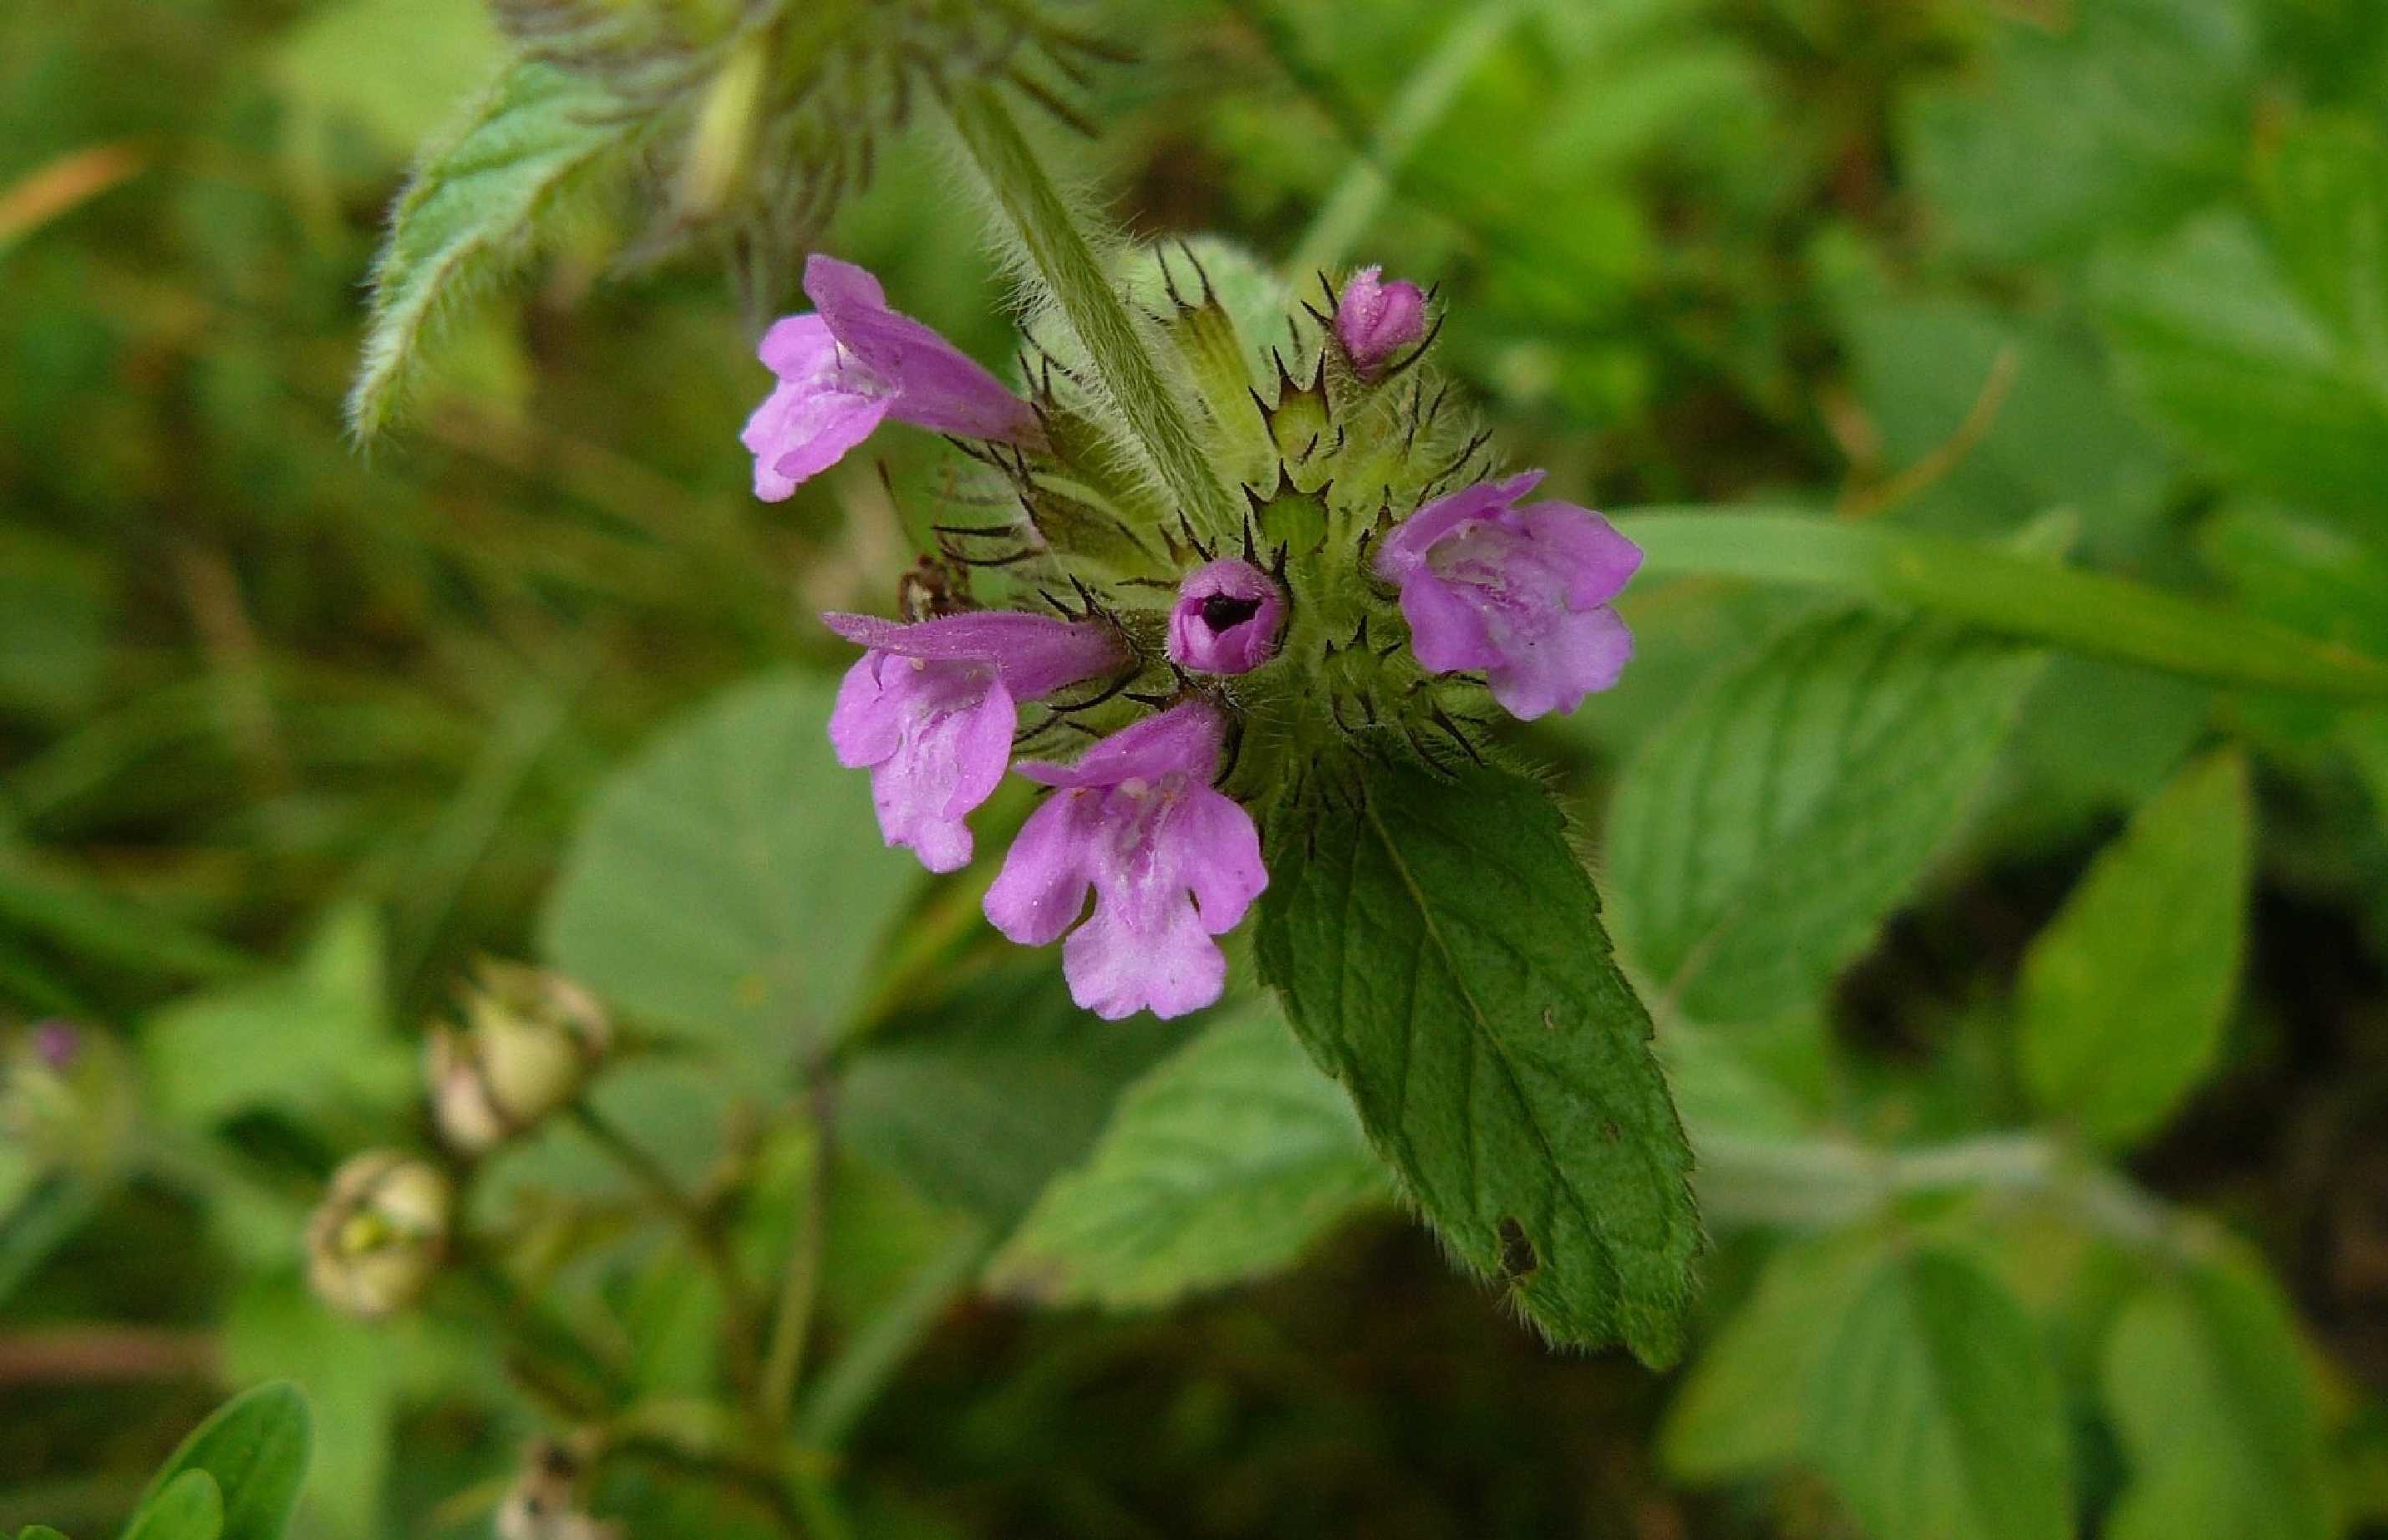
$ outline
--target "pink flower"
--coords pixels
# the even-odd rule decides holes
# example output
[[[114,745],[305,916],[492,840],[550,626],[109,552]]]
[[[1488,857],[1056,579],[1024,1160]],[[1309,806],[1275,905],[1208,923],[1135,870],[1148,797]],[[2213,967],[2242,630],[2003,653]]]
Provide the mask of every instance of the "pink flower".
[[[986,370],[925,325],[888,309],[880,283],[859,266],[815,254],[807,261],[804,286],[819,311],[776,321],[762,339],[757,354],[778,377],[776,388],[747,421],[741,440],[755,456],[755,491],[764,501],[783,501],[803,481],[835,464],[889,416],[944,434],[1039,444],[1043,437],[1032,409]]]
[[[1166,653],[1173,661],[1194,672],[1230,674],[1248,672],[1275,655],[1286,605],[1279,586],[1252,564],[1238,559],[1221,559],[1197,569],[1182,582],[1170,619]]]
[[[984,904],[989,921],[1018,944],[1041,947],[1070,932],[1062,956],[1073,1000],[1109,1021],[1148,1009],[1165,1020],[1214,1003],[1223,991],[1226,963],[1213,937],[1234,928],[1267,882],[1255,827],[1247,810],[1212,786],[1226,728],[1218,708],[1196,700],[1147,719],[1099,743],[1073,767],[1024,762],[1021,773],[1059,789],[1024,824]],[[1092,916],[1078,923],[1090,886],[1096,897]]]
[[[1639,566],[1643,554],[1597,514],[1558,502],[1513,506],[1542,480],[1537,471],[1452,493],[1418,510],[1388,535],[1375,559],[1377,574],[1400,587],[1400,601],[1418,662],[1434,672],[1482,670],[1498,703],[1522,720],[1575,709],[1587,694],[1612,687],[1632,654],[1632,637],[1609,604]]]
[[[1426,296],[1416,285],[1404,281],[1381,283],[1379,267],[1361,269],[1349,279],[1336,304],[1335,329],[1357,373],[1365,379],[1373,378],[1395,354],[1416,343],[1424,330]]]
[[[957,871],[970,861],[974,845],[964,818],[991,795],[1009,764],[1020,701],[1036,698],[1122,667],[1128,654],[1110,627],[1023,613],[993,612],[951,616],[909,625],[846,613],[823,616],[831,630],[868,649],[844,679],[831,719],[830,737],[840,762],[848,768],[870,768],[878,820],[888,846],[910,847],[933,872]]]

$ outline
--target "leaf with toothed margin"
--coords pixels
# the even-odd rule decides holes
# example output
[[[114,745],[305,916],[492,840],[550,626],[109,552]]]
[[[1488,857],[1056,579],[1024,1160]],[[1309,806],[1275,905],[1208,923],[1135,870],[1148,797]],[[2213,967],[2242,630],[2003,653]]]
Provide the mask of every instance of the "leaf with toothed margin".
[[[1928,620],[1901,621],[1848,611],[1795,624],[1745,661],[1725,667],[1636,753],[1611,806],[1607,855],[1626,954],[1695,1020],[1752,1022],[1803,1006],[1870,944],[1884,919],[1904,900],[1963,820],[2045,658],[2042,653]]]
[[[1612,958],[1594,890],[1551,799],[1528,779],[1486,767],[1442,779],[1416,768],[1358,767],[1340,793],[1309,808],[1280,808],[1270,821],[1268,872],[1257,943],[1262,966],[1306,1049],[1351,1094],[1368,1139],[1454,1252],[1475,1272],[1501,1282],[1509,1299],[1555,1341],[1586,1347],[1620,1342],[1655,1367],[1680,1354],[1691,1262],[1702,1241],[1687,1177],[1692,1159],[1650,1042],[1650,1021]]]
[[[389,232],[375,265],[372,320],[347,409],[358,441],[370,442],[390,425],[438,326],[464,299],[485,292],[516,271],[572,206],[626,163],[646,121],[600,86],[553,64],[528,59],[514,62],[472,111],[455,136],[426,154],[391,212]]]

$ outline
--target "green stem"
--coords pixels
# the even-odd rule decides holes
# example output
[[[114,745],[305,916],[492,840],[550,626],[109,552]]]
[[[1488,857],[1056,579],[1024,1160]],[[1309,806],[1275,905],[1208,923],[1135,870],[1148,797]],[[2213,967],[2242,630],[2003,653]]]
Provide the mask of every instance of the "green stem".
[[[959,92],[950,104],[953,122],[972,163],[988,186],[1002,219],[1085,350],[1100,391],[1122,420],[1137,451],[1167,493],[1195,523],[1222,532],[1238,528],[1238,515],[1226,488],[1211,469],[1172,384],[1096,254],[1095,248],[991,83]]]
[[[799,1418],[797,1431],[804,1446],[819,1451],[840,1448],[857,1421],[992,1253],[999,1237],[987,1225],[972,1222],[958,1232],[940,1252],[929,1258],[891,1301],[854,1333],[844,1351],[815,1381]]]
[[[724,1348],[731,1380],[745,1391],[754,1388],[756,1359],[758,1309],[719,1226],[698,1202],[684,1190],[667,1169],[584,1099],[570,1108],[571,1118],[586,1136],[631,1177],[681,1229],[714,1277],[723,1294],[725,1317]]]
[[[1905,1151],[1885,1151],[1826,1138],[1784,1140],[1696,1137],[1702,1209],[1714,1222],[1808,1229],[1839,1228],[1862,1220],[1904,1198],[1933,1192],[1967,1191],[2047,1198],[2071,1207],[2095,1230],[2137,1248],[2163,1251],[2181,1244],[2179,1216],[2159,1201],[2054,1139],[2037,1134],[1997,1134],[1945,1145]]]
[[[819,1289],[832,1177],[832,1108],[826,1082],[815,1092],[814,1152],[781,1277],[780,1296],[771,1327],[757,1399],[758,1422],[766,1438],[775,1442],[785,1430],[796,1383],[801,1376]]]
[[[1616,515],[1615,526],[1644,550],[1645,575],[1734,578],[1827,590],[1881,607],[1925,611],[2016,639],[2222,684],[2293,691],[2355,700],[2388,700],[2388,662],[2242,614],[2109,576],[2062,566],[1991,543],[1796,515],[1715,510],[1648,509]]]
[[[1518,15],[1517,0],[1484,0],[1450,27],[1398,95],[1361,156],[1346,172],[1314,219],[1289,264],[1289,274],[1299,280],[1315,271],[1330,272],[1344,261],[1354,244],[1378,214],[1393,188],[1393,178],[1425,135],[1444,116],[1480,62],[1503,36]]]

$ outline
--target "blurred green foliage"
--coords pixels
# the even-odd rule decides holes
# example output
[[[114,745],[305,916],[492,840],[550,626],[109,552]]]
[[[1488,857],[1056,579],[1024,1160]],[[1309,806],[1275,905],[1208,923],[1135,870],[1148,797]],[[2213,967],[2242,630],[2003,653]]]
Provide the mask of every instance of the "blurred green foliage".
[[[726,1279],[814,1256],[818,1317],[792,1422],[802,1532],[867,1535],[1986,1536],[2388,1534],[2388,710],[2199,682],[1708,576],[1649,576],[1623,602],[1642,651],[1618,691],[1520,737],[1583,813],[1613,924],[1660,1025],[1712,1235],[1686,1369],[1551,1355],[1441,1260],[1264,1006],[1183,1026],[1094,1024],[977,925],[975,894],[883,851],[819,734],[840,649],[807,621],[822,606],[884,608],[934,509],[940,446],[892,433],[784,505],[753,502],[735,430],[768,382],[718,263],[616,263],[648,222],[602,197],[446,332],[394,435],[360,455],[341,417],[367,316],[362,284],[408,162],[495,77],[504,44],[477,0],[18,0],[0,24],[0,1025],[69,1017],[91,1045],[65,1089],[85,1139],[52,1139],[16,1072],[0,1151],[0,1526],[108,1532],[224,1390],[286,1376],[314,1408],[301,1536],[478,1534],[578,1396],[635,1405],[589,1497],[640,1535],[790,1529],[736,1469],[713,1396],[747,1305]],[[2380,657],[2388,654],[2388,15],[2371,0],[1211,0],[1092,6],[1137,57],[1096,70],[1076,105],[1102,132],[1077,146],[1139,233],[1224,233],[1272,261],[1327,246],[1442,286],[1448,358],[1522,464],[1601,507],[1750,503],[2060,555]],[[303,1288],[299,1233],[327,1172],[357,1148],[425,1141],[415,1026],[476,954],[540,957],[597,988],[634,1029],[591,1105],[708,1208],[732,1267],[698,1266],[636,1181],[575,1127],[541,1127],[481,1173],[465,1216],[519,1242],[496,1277],[460,1266],[434,1312],[371,1325],[332,1317]],[[993,362],[1010,342],[977,210],[928,131],[887,139],[822,244],[875,269],[902,305]],[[579,1342],[542,1388],[497,1343]]]

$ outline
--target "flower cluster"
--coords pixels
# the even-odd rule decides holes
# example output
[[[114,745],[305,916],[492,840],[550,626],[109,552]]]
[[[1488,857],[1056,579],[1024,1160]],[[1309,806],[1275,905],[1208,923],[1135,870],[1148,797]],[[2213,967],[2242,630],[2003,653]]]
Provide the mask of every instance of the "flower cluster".
[[[830,732],[842,763],[870,770],[882,833],[937,872],[958,870],[974,854],[969,820],[1013,770],[1051,793],[1021,827],[984,902],[992,924],[1024,946],[1063,941],[1063,968],[1077,1003],[1105,1017],[1184,1014],[1220,998],[1226,964],[1215,938],[1236,926],[1268,881],[1256,819],[1289,818],[1355,754],[1401,757],[1439,769],[1481,757],[1496,707],[1521,720],[1568,711],[1617,681],[1632,644],[1611,604],[1637,568],[1641,553],[1597,514],[1559,501],[1529,502],[1542,473],[1493,476],[1483,434],[1458,421],[1423,363],[1433,338],[1430,295],[1367,268],[1290,312],[1233,313],[1223,294],[1269,292],[1256,269],[1213,283],[1232,251],[1146,252],[1137,279],[1196,390],[1204,451],[1244,510],[1235,528],[1209,527],[1136,476],[1067,339],[1030,337],[1017,393],[921,323],[890,310],[877,283],[857,267],[816,256],[806,273],[814,312],[780,320],[760,348],[779,383],[744,429],[759,496],[776,500],[835,463],[889,417],[948,436],[977,462],[979,486],[961,500],[1012,511],[997,521],[937,525],[932,602],[896,621],[832,613],[829,627],[866,650],[842,686]],[[1070,762],[1014,752],[1075,738],[1087,744]],[[972,592],[973,570],[1004,586],[993,602]]]

